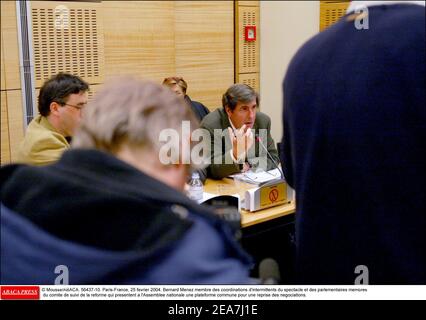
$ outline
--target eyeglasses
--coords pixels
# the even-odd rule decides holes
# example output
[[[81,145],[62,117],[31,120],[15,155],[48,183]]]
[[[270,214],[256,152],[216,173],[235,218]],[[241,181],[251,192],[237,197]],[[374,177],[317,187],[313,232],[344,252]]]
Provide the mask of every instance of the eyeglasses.
[[[63,103],[60,105],[65,106],[69,106],[74,108],[78,110],[80,110],[84,108],[87,104],[87,103],[88,102],[77,105],[72,105],[67,103]]]

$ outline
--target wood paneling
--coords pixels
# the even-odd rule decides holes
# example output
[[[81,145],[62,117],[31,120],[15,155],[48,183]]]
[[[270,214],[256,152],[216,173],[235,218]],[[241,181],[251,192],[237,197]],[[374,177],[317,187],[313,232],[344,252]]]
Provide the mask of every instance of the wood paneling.
[[[239,74],[238,77],[238,82],[240,83],[247,84],[258,92],[259,92],[260,84],[260,80],[259,73],[248,73],[246,74]]]
[[[19,52],[16,11],[16,5],[15,1],[1,1],[1,89],[0,93],[1,99],[1,156],[0,161],[2,165],[10,162],[15,159],[18,145],[23,136],[23,119],[21,91],[21,85],[19,61]]]
[[[123,2],[103,1],[105,54],[105,74],[107,78],[114,75],[131,74],[161,83],[165,77],[175,75],[181,76],[188,82],[188,93],[193,99],[201,102],[212,109],[220,105],[221,95],[234,81],[233,10],[233,1],[162,1]]]
[[[105,57],[105,76],[110,77],[115,75],[130,74],[154,80],[159,82],[167,76],[174,74],[175,70],[174,53],[175,48],[174,41],[174,1],[103,1]]]
[[[6,91],[0,91],[1,109],[1,115],[0,113],[1,119],[1,149],[0,164],[3,165],[10,162],[10,153],[9,136],[9,132],[7,110],[7,104]]]
[[[19,52],[17,28],[16,7],[15,1],[1,1],[1,34],[2,40],[1,44],[3,48],[2,53],[2,59],[4,59],[4,66],[2,67],[4,74],[4,88],[2,83],[2,89],[20,89],[21,87],[19,59]]]
[[[2,165],[10,161],[16,161],[16,157],[20,143],[24,136],[24,132],[22,106],[21,90],[9,90],[0,92],[1,96],[1,163]]]
[[[91,2],[87,3],[58,1],[31,1],[31,14],[32,18],[35,76],[36,87],[41,87],[45,80],[60,72],[65,72],[78,75],[90,83],[98,83],[103,81],[104,59],[103,27],[103,18],[101,12],[101,3]]]
[[[344,16],[349,5],[349,1],[320,1],[320,31],[322,31],[336,22],[343,16]]]
[[[248,85],[255,89],[258,93],[260,90],[260,29],[260,14],[259,1],[237,1],[235,7],[236,18],[235,19],[235,28],[236,32],[235,39],[235,61],[236,73],[235,77],[237,83],[243,83]],[[256,41],[245,41],[245,26],[256,26]]]
[[[30,3],[31,12],[38,15],[34,41],[34,52],[38,52],[35,69],[39,77],[36,88],[40,87],[45,78],[59,71],[74,72],[90,83],[93,94],[106,79],[116,75],[129,74],[161,83],[166,76],[181,75],[188,83],[188,93],[190,97],[203,103],[211,109],[221,106],[221,96],[234,81],[234,12],[233,1],[99,1],[91,2],[69,1],[37,1]],[[6,140],[2,152],[3,159],[7,159],[6,150],[10,149],[10,160],[14,161],[19,144],[24,136],[23,123],[23,112],[20,77],[16,14],[16,3],[12,1],[1,1],[2,70],[1,90],[7,90],[2,100],[2,117],[9,122],[1,127],[10,135],[5,134],[3,140],[9,138],[9,147]],[[96,79],[80,67],[81,59],[89,64],[94,62],[92,53],[72,51],[73,38],[67,38],[67,31],[72,36],[74,30],[63,30],[58,34],[52,35],[52,21],[57,21],[54,9],[59,5],[65,5],[70,9],[76,10],[74,17],[70,13],[70,27],[82,28],[83,44],[94,43],[93,33],[94,23],[88,24],[77,17],[79,13],[83,15],[83,20],[93,18],[94,13],[84,9],[96,7],[96,20],[102,24],[96,24],[99,49],[104,49],[103,65],[99,61],[99,67],[103,69],[103,75]],[[79,64],[77,72],[74,67],[74,63]],[[47,63],[44,59],[43,54],[48,56]],[[71,52],[67,48],[71,43]]]
[[[5,90],[6,88],[5,72],[4,53],[3,37],[2,33],[0,33],[0,37],[1,45],[0,52],[1,58],[0,56],[1,64],[0,69],[1,79],[0,86],[0,90]]]
[[[259,1],[256,1],[250,0],[248,1],[236,1],[237,5],[240,6],[254,6],[259,7],[260,5]]]
[[[256,41],[246,41],[245,38],[244,26],[256,26],[258,29],[260,25],[259,8],[257,7],[238,7],[238,13],[237,18],[238,24],[237,28],[238,32],[238,40],[236,45],[238,46],[238,50],[236,53],[236,67],[239,73],[248,73],[259,72],[260,68],[260,30],[256,30]]]
[[[20,144],[24,136],[23,117],[22,101],[21,90],[9,90],[7,91],[2,91],[2,97],[4,93],[6,99],[7,113],[8,126],[9,134],[10,158],[11,162],[16,161],[17,152]]]
[[[211,109],[214,109],[221,106],[221,99],[223,94],[234,81],[234,48],[233,44],[234,34],[233,25],[234,21],[233,14],[233,1],[178,1],[175,3],[176,9],[175,41],[176,55],[176,75],[184,77],[188,84],[188,95],[193,99],[201,102]]]

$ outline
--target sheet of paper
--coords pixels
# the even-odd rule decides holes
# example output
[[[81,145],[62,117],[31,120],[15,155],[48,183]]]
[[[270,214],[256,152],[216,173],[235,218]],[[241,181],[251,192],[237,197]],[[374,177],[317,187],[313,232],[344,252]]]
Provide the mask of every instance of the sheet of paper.
[[[203,192],[203,198],[200,200],[198,200],[198,203],[203,203],[205,201],[217,196],[217,194],[207,193],[208,192]]]
[[[282,177],[281,176],[280,171],[277,169],[272,169],[274,170],[256,172],[250,171],[243,173],[236,174],[229,176],[235,179],[239,179],[241,181],[252,184],[257,184],[255,185],[262,183]]]

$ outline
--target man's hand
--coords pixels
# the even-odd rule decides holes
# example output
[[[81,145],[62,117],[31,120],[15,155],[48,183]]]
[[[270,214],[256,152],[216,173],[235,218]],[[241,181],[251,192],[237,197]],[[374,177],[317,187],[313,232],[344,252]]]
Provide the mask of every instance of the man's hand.
[[[238,160],[242,158],[248,151],[254,143],[254,139],[253,134],[250,128],[245,125],[244,124],[241,128],[234,131],[229,126],[228,129],[229,137],[233,147],[233,154],[234,158]]]
[[[251,167],[246,161],[243,166],[243,169],[240,171],[244,173],[250,170],[251,168]]]

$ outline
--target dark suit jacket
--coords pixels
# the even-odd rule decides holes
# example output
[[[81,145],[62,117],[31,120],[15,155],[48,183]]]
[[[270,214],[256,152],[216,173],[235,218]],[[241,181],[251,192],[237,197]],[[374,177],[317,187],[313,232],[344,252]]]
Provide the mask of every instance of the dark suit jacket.
[[[195,115],[196,115],[197,119],[201,122],[206,115],[210,112],[208,108],[207,108],[201,103],[200,102],[191,100],[189,96],[187,95],[185,95],[185,100],[190,106]]]
[[[219,108],[206,116],[201,123],[201,128],[207,129],[210,133],[211,141],[211,163],[207,170],[208,176],[214,179],[221,179],[232,174],[240,172],[243,165],[234,163],[230,155],[230,151],[232,147],[227,130],[220,139],[217,139],[215,148],[214,129],[228,130],[226,129],[231,126],[228,116],[223,108]],[[261,133],[262,143],[269,152],[274,161],[278,164],[279,158],[275,143],[270,134],[271,122],[270,118],[265,113],[257,112],[255,122],[253,128],[256,135],[260,133],[259,129],[266,129],[267,133],[264,137]],[[267,155],[266,150],[260,146],[258,141],[255,140],[253,152],[249,152],[247,160],[250,163],[255,164],[261,159],[265,159],[266,170],[274,169],[276,166]],[[214,150],[217,151],[215,155]],[[219,159],[220,164],[217,163]]]

